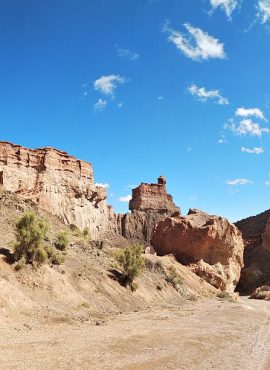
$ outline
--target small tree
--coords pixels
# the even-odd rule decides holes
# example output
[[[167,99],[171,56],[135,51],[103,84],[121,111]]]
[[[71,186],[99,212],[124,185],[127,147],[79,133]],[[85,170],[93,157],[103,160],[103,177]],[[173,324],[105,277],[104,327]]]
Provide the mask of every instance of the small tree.
[[[135,286],[133,282],[136,277],[141,273],[145,261],[143,255],[142,256],[143,251],[143,247],[139,245],[132,245],[116,253],[116,259],[119,265],[122,270],[122,278],[125,285],[129,284],[131,288]]]
[[[17,220],[16,225],[16,241],[14,247],[14,257],[15,261],[19,261],[24,258],[26,263],[36,262],[38,264],[44,263],[47,259],[47,255],[42,242],[46,239],[48,230],[48,225],[46,221],[42,219],[37,219],[36,214],[30,211],[25,213]]]
[[[57,236],[56,242],[55,243],[55,247],[60,250],[62,251],[66,250],[67,247],[69,243],[69,240],[68,235],[65,231],[61,231]]]

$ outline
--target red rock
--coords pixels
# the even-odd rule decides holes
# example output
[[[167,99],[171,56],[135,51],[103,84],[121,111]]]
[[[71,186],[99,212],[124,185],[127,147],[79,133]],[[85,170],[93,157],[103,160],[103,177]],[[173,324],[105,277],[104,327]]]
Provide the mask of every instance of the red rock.
[[[135,239],[150,242],[155,225],[160,221],[165,219],[165,218],[174,214],[180,214],[180,210],[174,203],[171,195],[167,194],[166,185],[166,178],[163,176],[159,176],[157,184],[151,184],[141,183],[141,185],[132,190],[132,198],[129,205],[131,212],[121,216],[120,230],[120,234],[129,239]]]
[[[226,219],[218,216],[212,216],[197,210],[190,210],[188,216],[167,217],[164,221],[159,222],[154,231],[151,242],[158,255],[174,254],[178,261],[184,264],[193,264],[193,268],[198,274],[200,269],[202,270],[201,274],[207,275],[205,265],[202,265],[201,260],[205,263],[209,265],[208,272],[208,276],[213,275],[213,268],[222,281],[218,283],[221,289],[231,292],[233,292],[240,276],[240,272],[243,265],[243,255],[244,245],[240,231]],[[195,269],[194,264],[198,264]],[[213,276],[208,280],[213,280]]]
[[[94,181],[92,165],[84,161],[78,160],[64,152],[49,147],[32,150],[6,142],[0,142],[0,183],[5,189],[15,193],[20,197],[24,199],[30,199],[36,203],[40,209],[44,209],[54,215],[56,215],[66,223],[70,224],[74,224],[81,228],[89,227],[92,238],[96,238],[108,229],[109,211],[106,203],[107,193],[105,188],[95,186]]]

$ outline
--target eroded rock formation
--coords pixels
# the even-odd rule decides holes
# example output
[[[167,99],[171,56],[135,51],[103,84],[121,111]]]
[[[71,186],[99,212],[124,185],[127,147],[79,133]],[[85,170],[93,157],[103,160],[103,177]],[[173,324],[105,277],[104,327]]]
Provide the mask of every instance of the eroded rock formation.
[[[264,212],[255,216],[250,217],[240,221],[235,224],[242,232],[245,245],[244,256],[244,263],[245,267],[242,269],[241,276],[237,290],[246,294],[250,293],[255,289],[263,284],[270,284],[270,225],[269,219],[270,215],[270,209]]]
[[[198,274],[218,288],[229,292],[233,292],[240,276],[240,272],[243,265],[243,255],[244,245],[240,231],[226,219],[221,217],[209,215],[199,210],[190,210],[188,216],[180,216],[167,218],[156,226],[151,242],[154,248],[159,255],[174,254],[178,261],[184,264],[191,265],[193,270]]]
[[[114,234],[130,239],[136,239],[140,241],[150,241],[155,223],[181,210],[173,203],[172,197],[166,192],[166,181],[165,177],[160,177],[157,184],[142,184],[134,190],[130,206],[131,213],[123,215],[115,215],[111,206],[107,206],[107,189],[95,185],[92,164],[77,159],[65,152],[49,147],[33,150],[6,142],[0,142],[0,184],[3,188],[16,194],[22,199],[30,199],[37,205],[39,209],[43,209],[52,214],[57,216],[67,224],[74,224],[81,229],[85,227],[89,228],[91,236],[94,240],[102,238],[106,235]]]
[[[13,192],[23,199],[30,199],[36,203],[40,209],[44,209],[54,215],[56,215],[66,223],[71,224],[75,224],[81,228],[88,227],[93,238],[97,238],[108,229],[109,220],[112,215],[106,204],[107,193],[105,188],[95,186],[94,181],[92,165],[84,161],[78,160],[64,152],[49,147],[32,150],[6,142],[0,142],[0,184],[5,189]]]
[[[120,229],[120,234],[129,239],[134,239],[143,240],[150,242],[155,225],[160,221],[174,214],[180,214],[180,210],[174,203],[171,195],[167,194],[166,185],[166,179],[163,175],[158,178],[158,183],[147,184],[143,183],[136,188],[132,190],[132,199],[130,200],[129,207],[132,212],[121,216],[121,220],[118,222]]]

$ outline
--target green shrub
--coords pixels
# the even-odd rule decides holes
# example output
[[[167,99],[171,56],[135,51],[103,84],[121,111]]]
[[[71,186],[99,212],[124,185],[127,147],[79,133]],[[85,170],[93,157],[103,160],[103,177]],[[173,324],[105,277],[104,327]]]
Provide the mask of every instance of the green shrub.
[[[89,238],[90,240],[90,232],[89,228],[85,227],[82,232],[82,234],[85,239]]]
[[[82,232],[81,231],[76,225],[72,224],[70,224],[69,227],[73,236],[80,237],[82,236]]]
[[[177,291],[182,284],[183,284],[183,280],[181,276],[178,274],[176,269],[175,266],[171,265],[169,269],[169,274],[167,276],[166,280],[170,283],[171,283],[173,287],[174,287]]]
[[[128,247],[117,252],[116,259],[122,271],[122,279],[126,286],[128,284],[134,291],[138,287],[133,284],[134,280],[141,272],[145,262],[143,254],[143,247],[139,245],[132,245]]]
[[[69,243],[69,240],[68,235],[65,231],[61,231],[57,236],[56,242],[55,243],[55,247],[60,250],[62,251],[66,250],[67,247]]]
[[[16,271],[22,268],[28,263],[38,266],[48,262],[55,264],[59,264],[63,262],[63,256],[52,246],[45,242],[45,240],[49,240],[47,235],[48,231],[48,223],[44,220],[39,218],[32,212],[26,212],[18,219],[15,226],[16,228],[16,240],[14,244],[14,260],[18,262],[15,267]]]
[[[25,267],[26,263],[26,261],[25,257],[21,257],[18,262],[17,262],[15,266],[15,270],[18,271]]]
[[[34,212],[26,212],[17,220],[16,225],[16,241],[14,245],[14,258],[16,262],[24,258],[26,263],[31,263],[33,262],[38,264],[42,263],[46,260],[47,256],[43,246],[44,240],[47,236],[48,229],[48,225],[46,221],[42,219],[38,219]]]
[[[59,265],[64,262],[64,256],[59,252],[52,246],[47,244],[44,248],[45,248],[49,261],[53,264]]]

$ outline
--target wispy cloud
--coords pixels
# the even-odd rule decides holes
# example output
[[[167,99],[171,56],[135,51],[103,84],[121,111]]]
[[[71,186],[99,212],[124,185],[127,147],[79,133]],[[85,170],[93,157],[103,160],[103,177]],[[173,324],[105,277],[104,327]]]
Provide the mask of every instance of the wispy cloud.
[[[118,47],[117,52],[120,57],[124,57],[130,59],[128,60],[134,61],[139,58],[139,54],[128,49],[125,49],[119,48]]]
[[[170,28],[167,22],[163,29],[163,30],[169,34],[168,41],[172,42],[176,47],[179,50],[184,53],[184,55],[191,59],[195,61],[207,60],[211,58],[217,58],[222,59],[226,57],[224,50],[224,45],[217,39],[211,36],[206,32],[202,31],[200,28],[196,28],[189,24],[190,23],[185,23],[184,26],[187,30],[187,34],[185,35],[181,32]]]
[[[265,185],[268,186],[270,186],[270,181],[268,179],[266,182],[265,180]]]
[[[255,117],[259,119],[267,121],[263,112],[258,108],[248,108],[240,107],[242,108],[238,108],[235,113],[236,116],[245,117]]]
[[[269,21],[270,17],[270,0],[259,0],[257,6],[256,5],[257,11],[257,17],[260,21],[263,25],[264,24]]]
[[[123,84],[125,81],[125,79],[119,75],[117,75],[111,74],[113,75],[102,76],[98,79],[94,81],[94,89],[106,95],[114,96],[114,94],[115,90],[119,84]]]
[[[226,105],[230,103],[229,102],[227,98],[225,98],[221,95],[219,90],[206,90],[206,88],[204,87],[199,87],[194,84],[192,84],[192,85],[188,87],[188,91],[194,96],[196,97],[201,101],[205,102],[209,100],[212,100],[218,104],[222,105]]]
[[[126,195],[128,196],[123,196],[118,198],[118,201],[121,202],[129,202],[132,198],[132,196],[130,195]]]
[[[106,188],[108,189],[110,186],[108,183],[95,183],[95,186],[99,187]]]
[[[227,144],[228,142],[228,140],[224,138],[220,138],[218,141],[218,144]]]
[[[263,133],[268,133],[270,129],[266,128],[262,128],[259,123],[255,123],[250,119],[244,119],[239,122],[240,123],[235,122],[232,118],[225,124],[224,128],[229,130],[233,132],[233,134],[239,136],[243,136],[247,135],[261,137]]]
[[[264,149],[261,147],[257,147],[251,148],[241,147],[241,152],[244,152],[252,154],[258,154],[256,155],[264,153]]]
[[[95,104],[94,106],[94,110],[95,112],[99,112],[103,110],[104,110],[107,105],[107,100],[104,100],[100,98]]]
[[[236,178],[238,179],[227,180],[226,183],[231,186],[244,185],[253,184],[253,181],[250,180],[245,178]]]
[[[210,4],[211,4],[213,10],[217,9],[219,7],[224,10],[229,19],[231,19],[231,15],[238,5],[238,1],[236,0],[210,0]]]

